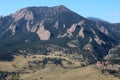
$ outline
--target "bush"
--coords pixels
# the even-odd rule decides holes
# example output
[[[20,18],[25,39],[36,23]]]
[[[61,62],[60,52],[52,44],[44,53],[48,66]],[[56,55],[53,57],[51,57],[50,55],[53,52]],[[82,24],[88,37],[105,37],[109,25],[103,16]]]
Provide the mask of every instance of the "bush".
[[[61,66],[62,62],[62,59],[58,58],[44,58],[42,61],[42,62],[45,66],[48,62],[49,61],[53,62],[53,64],[59,65],[60,64]]]

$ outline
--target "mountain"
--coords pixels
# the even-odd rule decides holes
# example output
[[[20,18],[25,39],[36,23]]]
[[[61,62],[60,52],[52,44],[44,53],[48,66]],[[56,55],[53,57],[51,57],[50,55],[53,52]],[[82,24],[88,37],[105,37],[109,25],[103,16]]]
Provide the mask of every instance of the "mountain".
[[[20,50],[27,52],[25,54],[29,53],[33,54],[37,53],[46,54],[53,51],[61,51],[67,54],[72,54],[77,53],[77,55],[83,55],[86,60],[87,58],[88,63],[93,63],[97,61],[98,60],[102,60],[108,53],[110,49],[118,44],[118,42],[115,35],[110,27],[113,27],[113,24],[109,23],[100,22],[96,22],[92,20],[89,20],[81,16],[62,5],[58,6],[52,7],[28,7],[17,11],[16,13],[3,17],[0,18],[0,53],[0,60],[11,60],[13,56],[11,55],[22,54]]]
[[[110,23],[107,21],[103,20],[99,18],[91,17],[87,17],[87,19],[94,21],[104,22],[105,23]]]
[[[97,79],[101,80],[102,79],[119,80],[120,78],[120,52],[120,35],[120,23],[113,23],[113,24],[100,19],[92,18],[85,18],[76,13],[62,5],[58,6],[52,7],[40,6],[42,7],[27,7],[7,16],[2,17],[1,15],[0,20],[0,79],[3,80],[13,80],[13,79],[17,80],[22,79],[26,80],[37,79],[44,80],[42,79],[49,80],[54,80],[58,79],[67,80],[73,80],[73,78],[77,80],[82,79],[84,80],[89,79],[93,80],[97,78]],[[63,75],[66,74],[66,76]],[[100,74],[98,75],[95,74]]]

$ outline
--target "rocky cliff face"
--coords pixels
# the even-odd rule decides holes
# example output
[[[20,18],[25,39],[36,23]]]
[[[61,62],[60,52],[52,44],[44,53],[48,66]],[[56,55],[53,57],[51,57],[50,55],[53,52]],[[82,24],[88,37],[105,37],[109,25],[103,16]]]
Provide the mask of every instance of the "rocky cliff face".
[[[16,51],[20,49],[28,49],[32,47],[32,49],[42,45],[54,45],[59,46],[63,48],[67,48],[71,52],[75,52],[80,53],[84,52],[89,54],[85,54],[87,57],[92,56],[92,58],[102,59],[108,52],[111,48],[118,44],[113,32],[112,31],[110,27],[114,26],[112,24],[98,21],[92,21],[85,18],[79,15],[62,5],[59,6],[51,7],[29,7],[22,9],[11,15],[3,17],[0,18],[0,37],[1,43],[0,41],[1,47],[0,45],[1,49],[0,49],[2,53],[6,52],[6,53],[10,52],[13,53],[12,51]],[[7,48],[7,52],[5,51]],[[22,47],[25,46],[24,48]]]

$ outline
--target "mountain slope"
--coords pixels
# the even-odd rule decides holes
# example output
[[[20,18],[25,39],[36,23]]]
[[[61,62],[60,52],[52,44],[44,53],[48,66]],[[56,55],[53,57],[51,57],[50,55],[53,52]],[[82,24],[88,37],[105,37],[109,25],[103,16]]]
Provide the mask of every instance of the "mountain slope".
[[[104,22],[105,23],[109,23],[109,22],[98,18],[92,17],[87,17],[87,19],[94,21]]]
[[[10,60],[11,60],[13,54],[21,54],[20,50],[26,51],[25,55],[27,52],[33,53],[37,53],[48,54],[49,52],[56,51],[60,51],[71,54],[77,53],[78,55],[81,54],[85,57],[84,58],[88,59],[88,63],[92,63],[102,59],[107,55],[109,50],[113,47],[118,44],[112,32],[109,27],[112,25],[108,23],[96,22],[89,20],[81,16],[62,5],[59,6],[51,7],[28,7],[20,10],[13,14],[3,17],[0,18],[0,41],[1,39],[0,46],[0,60],[5,60],[9,59],[5,57],[6,53]]]

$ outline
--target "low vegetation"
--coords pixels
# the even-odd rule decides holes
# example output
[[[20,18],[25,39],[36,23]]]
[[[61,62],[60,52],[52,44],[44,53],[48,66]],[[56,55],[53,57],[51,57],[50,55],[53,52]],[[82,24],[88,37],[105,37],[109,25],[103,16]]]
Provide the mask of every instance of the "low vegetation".
[[[102,69],[101,71],[98,69],[93,66],[95,65],[86,65],[85,61],[76,61],[77,58],[75,59],[71,57],[66,55],[61,52],[54,52],[56,53],[51,53],[48,55],[20,55],[14,56],[14,60],[12,61],[0,62],[0,71],[1,69],[0,75],[0,79],[2,80],[6,79],[11,80],[21,80],[19,79],[26,80],[89,80],[87,79],[92,80],[120,80],[117,74],[119,73],[113,70],[107,70]],[[105,74],[108,72],[109,72],[109,74]],[[82,59],[82,56],[81,57]]]

